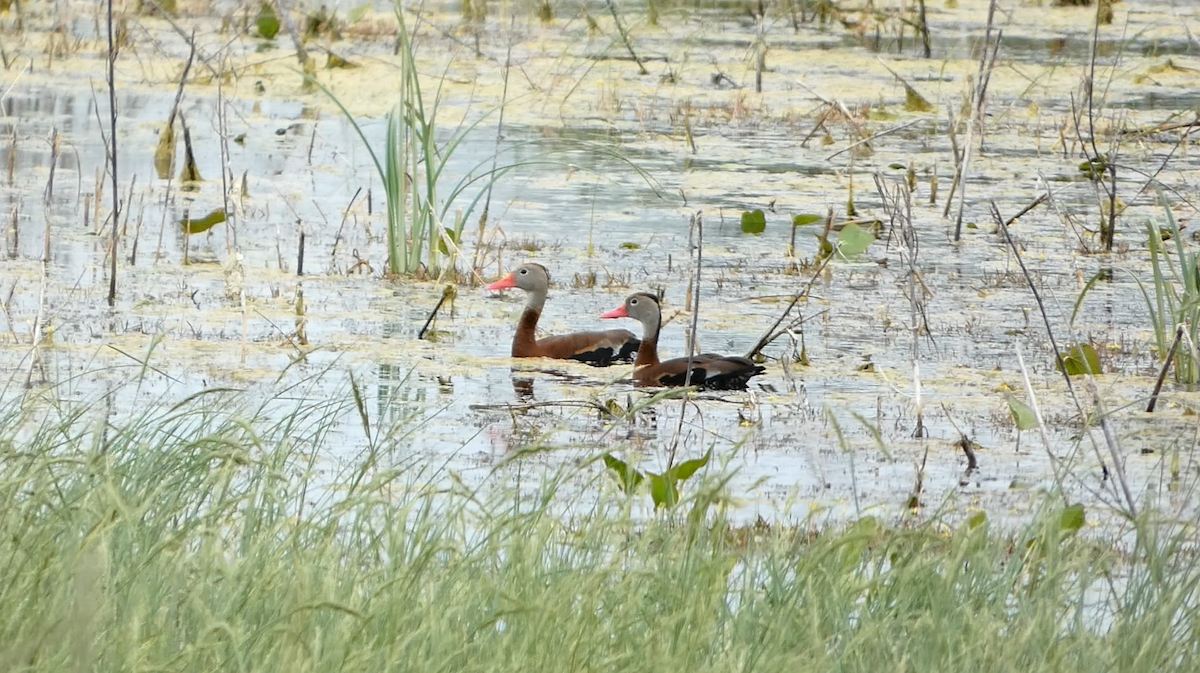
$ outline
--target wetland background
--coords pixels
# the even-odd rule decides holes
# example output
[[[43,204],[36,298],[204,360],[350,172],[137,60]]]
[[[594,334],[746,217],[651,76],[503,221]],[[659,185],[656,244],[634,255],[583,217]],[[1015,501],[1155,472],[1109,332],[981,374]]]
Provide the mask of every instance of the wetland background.
[[[1174,562],[1146,527],[1188,549],[1196,480],[1195,299],[1196,126],[1200,104],[1200,9],[1187,0],[1072,6],[1032,1],[537,2],[261,4],[150,1],[106,3],[12,2],[1,15],[4,255],[0,283],[7,524],[15,532],[53,512],[72,512],[9,546],[10,559],[53,558],[44,622],[7,623],[13,661],[57,662],[38,633],[69,633],[116,663],[144,656],[92,636],[118,580],[137,566],[156,568],[144,593],[121,593],[124,606],[154,622],[158,604],[186,627],[154,646],[227,663],[257,641],[312,665],[356,638],[431,637],[460,671],[500,640],[518,660],[557,662],[554,643],[515,639],[578,615],[596,655],[649,622],[608,602],[639,591],[688,596],[681,611],[650,601],[672,625],[712,619],[710,600],[724,604],[715,641],[629,644],[628,668],[662,657],[668,663],[743,661],[741,633],[772,613],[769,578],[802,609],[830,589],[844,600],[812,638],[836,640],[848,625],[885,642],[888,620],[908,608],[945,615],[927,631],[932,640],[954,625],[1005,652],[1026,616],[1053,635],[1073,599],[1082,607],[1065,656],[1076,662],[1189,662],[1187,637],[1165,643],[1120,631],[1125,619],[1150,605],[1132,628],[1181,633],[1180,609],[1194,607],[1192,570],[1173,576],[1170,601],[1138,583]],[[549,333],[591,328],[631,291],[661,291],[670,316],[660,345],[666,355],[685,354],[694,317],[701,350],[748,352],[798,295],[784,332],[761,351],[769,370],[743,394],[653,397],[628,385],[630,370],[507,358],[522,297],[488,296],[481,286],[526,259],[546,264],[555,282],[540,326]],[[980,601],[1048,600],[1050,617],[984,611],[988,619],[955,623],[963,578],[939,576],[940,599],[924,605],[913,597],[931,576],[897,562],[898,544],[919,564],[970,551],[982,571]],[[680,506],[659,514],[644,490],[626,500],[604,454],[651,472],[710,457],[682,487]],[[297,576],[295,595],[262,603],[253,620],[297,619],[290,645],[235,624],[226,643],[209,638],[224,611],[286,584]],[[387,609],[423,605],[404,628],[346,597],[374,587],[373,562],[427,590],[388,595]],[[574,569],[588,558],[600,611],[571,608],[570,583],[545,585],[541,552]],[[900,596],[870,620],[855,598],[892,563]],[[1052,549],[1064,538],[1064,558],[986,575],[1016,549]],[[240,558],[226,578],[182,588],[169,559],[209,571]],[[835,565],[830,587],[795,587],[797,549],[818,574]],[[484,599],[465,587],[494,564],[512,571]],[[1100,370],[1068,379],[1056,368],[1056,349]],[[795,664],[799,654],[764,636],[759,656]],[[846,645],[805,649],[806,663],[822,670]],[[843,255],[845,231],[869,232],[875,241],[859,254]],[[521,606],[545,604],[565,611],[522,626]],[[463,650],[432,626],[471,622]],[[1144,412],[1165,362],[1173,363],[1153,414]],[[700,564],[694,530],[708,520],[704,543],[720,550]],[[1040,575],[1067,578],[1037,594],[1023,580]],[[523,585],[559,587],[552,598],[514,591]],[[205,585],[224,606],[189,604]],[[449,296],[423,339],[416,338],[442,296]],[[961,655],[949,637],[929,657]],[[116,189],[106,147],[116,137]]]

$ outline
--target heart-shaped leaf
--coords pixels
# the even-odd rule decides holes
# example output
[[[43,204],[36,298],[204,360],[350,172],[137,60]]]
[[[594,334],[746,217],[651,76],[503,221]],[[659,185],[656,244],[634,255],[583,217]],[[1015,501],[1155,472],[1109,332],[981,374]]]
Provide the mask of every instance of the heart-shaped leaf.
[[[1010,394],[1007,398],[1009,409],[1018,430],[1029,430],[1037,427],[1037,422],[1036,415],[1030,406],[1027,405]]]
[[[810,214],[798,214],[793,216],[793,226],[805,226],[823,221],[824,217],[820,215]]]
[[[873,234],[855,224],[847,224],[838,235],[838,253],[847,259],[862,253],[874,242],[875,238]]]
[[[668,475],[647,473],[650,481],[651,495],[654,503],[656,507],[671,508],[679,501],[679,492],[674,480],[670,479]]]
[[[1060,371],[1064,371],[1069,376],[1075,376],[1087,374],[1098,375],[1102,372],[1098,352],[1089,344],[1077,344],[1070,349],[1057,368]]]

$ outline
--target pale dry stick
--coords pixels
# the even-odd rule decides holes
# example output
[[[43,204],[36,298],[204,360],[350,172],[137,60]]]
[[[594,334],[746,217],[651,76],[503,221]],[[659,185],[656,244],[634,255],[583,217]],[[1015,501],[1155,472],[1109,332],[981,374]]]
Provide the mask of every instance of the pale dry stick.
[[[1108,415],[1106,411],[1093,375],[1089,373],[1086,379],[1100,426],[1110,453],[1119,482],[1128,505],[1131,518],[1136,518],[1138,514],[1134,498],[1130,489],[1124,469],[1124,463],[1119,442],[1108,420]]]
[[[44,194],[43,203],[45,207],[49,207],[53,198],[54,181],[56,168],[58,161],[61,137],[56,126],[52,128],[50,144],[51,148],[51,153],[49,165],[49,176]],[[11,166],[13,155],[10,155],[10,184],[12,180],[11,175],[12,168]]]
[[[167,11],[163,9],[157,0],[148,0],[149,6],[157,12],[160,18],[164,19],[172,28],[179,35],[195,50],[194,37],[194,30],[191,35],[176,23]],[[201,62],[207,67],[213,78],[220,79],[220,72],[210,64],[208,57],[201,53],[199,54]]]
[[[825,160],[828,161],[836,157],[861,145],[869,143],[876,139],[913,126],[923,122],[922,118],[893,127],[889,128],[868,137],[863,138],[840,150],[826,157]]]
[[[124,219],[121,225],[121,236],[125,237],[128,232],[127,228],[129,218],[131,214],[131,208],[128,207],[132,203],[133,195],[136,185],[137,176],[135,173],[131,180],[130,186],[127,191],[127,195],[124,202],[127,206],[124,210]]]
[[[135,228],[134,239],[131,248],[131,253],[128,264],[132,267],[136,266],[137,253],[140,236],[140,230],[143,222],[145,211],[144,207],[145,193],[139,194],[139,216]]]
[[[31,333],[31,345],[29,366],[24,386],[27,390],[33,387],[32,378],[34,369],[40,362],[40,347],[43,340],[42,335],[42,322],[44,318],[46,288],[48,277],[48,260],[43,258],[41,279],[38,300],[38,307]]]
[[[187,39],[190,48],[188,57],[184,66],[171,110],[168,119],[168,126],[173,126],[176,117],[179,109],[190,69],[196,54],[195,37],[195,33],[193,30],[191,38]],[[219,87],[223,78],[217,78]]]
[[[3,106],[4,102],[26,72],[32,72],[33,65],[33,61],[31,57],[28,64],[18,72],[12,83],[11,83],[0,97],[0,106]]]
[[[14,344],[19,343],[19,339],[16,333],[10,309],[17,282],[15,280],[10,287],[7,297],[4,301],[0,301],[0,311],[4,314],[10,335]]]
[[[827,98],[811,87],[799,80],[794,80],[794,83],[799,86],[822,102],[840,112],[847,124],[851,126],[860,138],[864,138],[868,135],[864,129],[856,122],[854,116],[842,102],[838,99],[831,99]]]
[[[163,240],[170,200],[172,181],[174,170],[168,175],[162,211],[162,215],[160,223],[160,229],[155,254],[155,259],[154,263],[156,264],[161,260],[164,255],[163,248]],[[185,226],[185,232],[190,230],[190,226]]]
[[[919,347],[921,328],[927,324],[923,318],[924,312],[918,298],[918,275],[917,258],[919,251],[919,242],[912,222],[911,201],[911,193],[905,182],[898,189],[897,202],[901,194],[904,198],[905,214],[901,229],[901,238],[903,245],[902,257],[907,260],[908,270],[908,285],[910,305],[910,328],[912,332],[912,350],[911,355],[913,372],[914,402],[916,409],[916,427],[913,433],[913,437],[926,437],[927,433],[924,427]],[[924,292],[923,282],[920,290]]]
[[[350,211],[362,190],[360,186],[353,195],[349,203],[343,212],[343,216],[340,223],[331,248],[330,255],[336,269],[336,259],[337,251],[341,236],[346,222],[349,216]]]
[[[1050,189],[1050,183],[1040,171],[1038,171],[1038,180],[1044,189],[1043,196],[1045,196],[1045,201],[1062,222],[1070,226],[1071,230],[1075,235],[1081,250],[1088,250],[1088,244],[1080,230],[1082,229],[1070,212],[1062,209]]]
[[[695,231],[695,243],[696,257],[694,269],[695,289],[692,298],[692,316],[688,345],[687,366],[685,370],[684,385],[690,386],[694,363],[696,336],[698,324],[700,297],[699,289],[702,263],[703,238],[702,211],[697,211],[691,218],[692,227]],[[681,397],[681,403],[679,420],[668,458],[665,475],[672,469],[680,440],[682,436],[682,429],[690,396],[686,394]]]
[[[10,212],[9,225],[9,229],[12,235],[10,244],[7,252],[9,259],[17,259],[19,252],[19,204],[14,204]],[[8,236],[5,236],[6,243],[9,241]]]
[[[988,18],[975,87],[972,93],[972,103],[962,161],[958,171],[958,205],[957,209],[954,241],[961,240],[962,219],[965,206],[966,183],[968,179],[974,141],[974,131],[980,120],[986,94],[986,89],[990,72],[994,65],[1002,37],[1002,31],[996,31],[996,40],[989,57],[989,49],[993,26],[997,0],[990,0]]]
[[[503,73],[503,86],[499,112],[493,157],[491,175],[496,173],[506,107],[511,60],[514,39],[515,12],[510,16],[509,39]],[[490,211],[490,206],[495,180],[489,180],[484,206],[479,219],[479,230],[471,265],[472,272],[476,277],[480,277],[480,258]]]
[[[1037,423],[1037,428],[1048,457],[1059,493],[1065,497],[1065,490],[1059,464],[1059,458],[1054,454],[1036,396],[1033,390],[1032,386],[1019,344],[1014,344],[1014,349],[1016,353],[1024,384],[1026,395],[1029,400],[1029,405],[1033,412]]]
[[[51,235],[52,231],[48,215],[45,218],[44,231],[44,238],[43,261],[44,267],[48,273],[48,268],[51,258]]]
[[[785,310],[775,322],[759,339],[744,357],[752,358],[773,341],[784,334],[791,327],[778,330],[780,326],[800,300],[808,297],[812,287],[834,255],[830,255],[823,259],[819,267],[815,270],[813,275],[802,291],[794,296]]]
[[[15,123],[10,126],[8,136],[8,148],[6,165],[7,173],[7,182],[11,188],[14,184],[15,180],[17,153],[18,155],[16,130],[17,124]]]
[[[1054,354],[1057,365],[1063,375],[1069,393],[1078,413],[1085,423],[1085,429],[1101,467],[1106,480],[1109,474],[1108,467],[1101,453],[1099,444],[1096,440],[1087,421],[1087,415],[1079,399],[1072,380],[1067,371],[1042,299],[1017,247],[1009,231],[1008,224],[1001,216],[993,200],[991,204],[992,215],[1001,229],[1021,269],[1041,314]],[[1137,508],[1122,468],[1118,467],[1116,473],[1131,516],[1136,517]],[[1119,459],[1118,447],[1109,442],[1108,447],[1114,459]],[[1111,436],[1106,432],[1106,442]]]
[[[229,202],[230,182],[232,175],[227,139],[228,133],[225,109],[226,104],[223,94],[223,83],[218,81],[217,115],[218,119],[218,133],[220,137],[222,188],[222,206],[226,219],[225,234],[226,252],[227,256],[237,245],[237,238],[234,215],[231,211]],[[232,243],[230,238],[231,230],[233,236]]]

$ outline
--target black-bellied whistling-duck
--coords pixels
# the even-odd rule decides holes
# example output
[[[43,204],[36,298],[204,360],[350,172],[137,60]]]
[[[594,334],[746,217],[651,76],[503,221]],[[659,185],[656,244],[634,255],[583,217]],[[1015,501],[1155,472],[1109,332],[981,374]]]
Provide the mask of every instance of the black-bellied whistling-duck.
[[[536,263],[525,263],[502,279],[488,286],[487,290],[500,290],[517,287],[527,293],[528,299],[513,339],[511,353],[513,357],[540,357],[577,360],[596,366],[607,366],[616,361],[631,362],[641,343],[630,330],[618,329],[599,331],[577,332],[537,339],[535,332],[546,299],[549,282],[549,274],[545,267]]]
[[[765,368],[754,363],[747,358],[706,353],[693,356],[690,380],[685,383],[688,366],[688,357],[676,358],[660,362],[657,353],[658,334],[661,326],[661,311],[657,299],[650,294],[638,293],[628,297],[622,306],[603,314],[601,318],[614,318],[627,317],[641,321],[643,328],[642,339],[635,364],[634,384],[640,386],[675,387],[688,385],[717,390],[745,389],[749,379],[765,372]]]

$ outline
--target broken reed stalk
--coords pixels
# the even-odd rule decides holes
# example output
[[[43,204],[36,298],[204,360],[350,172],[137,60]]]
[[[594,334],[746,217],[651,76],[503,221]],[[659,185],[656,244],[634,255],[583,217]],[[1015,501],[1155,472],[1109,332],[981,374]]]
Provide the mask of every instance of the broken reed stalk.
[[[124,202],[127,206],[132,203],[137,177],[136,173],[132,177],[130,186],[127,191],[127,195]],[[124,210],[124,219],[121,224],[121,236],[124,237],[128,235],[128,221],[131,214],[131,209],[127,207]]]
[[[1115,133],[1113,137],[1113,144],[1108,156],[1101,155],[1096,144],[1096,136],[1094,120],[1094,100],[1095,70],[1098,53],[1098,34],[1100,22],[1099,7],[1093,30],[1087,78],[1083,83],[1084,92],[1087,97],[1087,108],[1089,135],[1086,141],[1082,137],[1079,121],[1079,114],[1075,108],[1074,95],[1071,96],[1072,117],[1080,146],[1093,171],[1099,166],[1100,174],[1093,179],[1104,192],[1108,199],[1109,207],[1107,226],[1102,226],[1102,234],[1105,250],[1111,253],[1115,236],[1117,186],[1116,161],[1119,150],[1121,134]],[[1106,185],[1104,181],[1104,170],[1109,172],[1110,184]],[[1103,209],[1101,205],[1101,217],[1103,221]]]
[[[298,285],[296,290],[295,307],[295,337],[300,346],[307,346],[309,343],[306,330],[307,323],[306,310],[302,285]]]
[[[1088,418],[1066,367],[1041,296],[1013,238],[1009,229],[1012,220],[1005,220],[1001,215],[994,201],[990,201],[991,211],[993,218],[1002,231],[1009,246],[1020,267],[1041,314],[1053,351],[1058,370],[1062,373],[1066,386],[1078,413],[1084,419]],[[1137,506],[1126,478],[1119,450],[1104,413],[1098,394],[1093,390],[1093,401],[1111,458],[1114,462],[1114,471],[1130,517],[1137,518]],[[1085,427],[1106,481],[1109,474],[1107,464],[1101,454],[1099,444],[1092,435],[1090,423]],[[1027,212],[1032,209],[1032,205],[1021,212]]]
[[[302,227],[299,236],[299,245],[296,276],[303,276],[304,253],[305,249],[305,233]]]
[[[697,352],[697,341],[696,337],[699,311],[703,242],[702,211],[697,211],[691,218],[692,228],[695,232],[694,241],[694,248],[696,252],[691,296],[692,318],[688,339],[688,361],[684,379],[685,385],[690,382],[690,377],[692,372],[694,356]]]
[[[767,51],[765,39],[765,8],[763,0],[759,0],[757,9],[756,22],[756,38],[754,46],[755,54],[755,89],[756,93],[762,93],[762,78],[765,67],[766,53]]]
[[[171,111],[168,117],[168,127],[173,125],[179,109],[190,69],[193,63],[196,54],[195,37],[194,29],[188,41],[189,47],[189,54],[180,77],[180,79]],[[218,85],[223,78],[217,78]]]
[[[1168,352],[1165,361],[1158,377],[1146,409],[1147,414],[1155,411],[1156,404],[1167,374],[1174,361],[1176,352],[1185,332],[1185,326],[1182,324],[1176,328],[1176,335]]]
[[[751,349],[744,356],[751,359],[760,353],[762,349],[786,332],[788,328],[780,329],[780,326],[801,299],[807,298],[811,289],[834,255],[828,255],[821,260],[821,264],[815,271],[801,292],[793,296],[792,300],[771,327],[767,329]],[[828,234],[828,223],[832,221],[832,209],[827,219],[826,237]]]
[[[56,127],[52,127],[51,142],[51,155],[49,165],[49,175],[43,201],[45,207],[49,207],[53,197],[53,192],[55,173],[60,147],[60,136]]]
[[[34,369],[40,362],[40,347],[42,343],[42,325],[44,318],[45,298],[48,276],[48,261],[43,259],[38,300],[38,307],[31,333],[31,348],[29,365],[25,382],[25,389],[33,388],[32,378]]]
[[[1014,343],[1014,349],[1016,353],[1023,380],[1024,388],[1036,421],[1038,431],[1049,461],[1059,493],[1065,496],[1066,491],[1064,487],[1059,458],[1052,452],[1050,440],[1046,432],[1046,426],[1024,361],[1022,352],[1019,344]],[[1107,478],[1107,469],[1104,474]]]
[[[16,168],[17,150],[16,124],[13,124],[10,128],[8,139],[7,170],[7,181],[10,186],[14,185]]]
[[[336,256],[342,233],[350,212],[359,195],[361,194],[363,188],[359,187],[353,195],[347,207],[344,209],[342,218],[333,243],[331,249],[330,255],[336,263]]]
[[[145,198],[144,193],[139,196],[139,216],[136,223],[129,261],[131,267],[136,266],[137,253],[140,236],[140,231],[143,221],[145,212],[144,207],[144,202]]]
[[[921,34],[922,41],[923,57],[927,59],[931,58],[931,38],[928,26],[926,12],[925,0],[918,0],[918,28]]]
[[[974,142],[974,132],[977,124],[981,123],[983,108],[991,70],[994,64],[1002,38],[1002,30],[997,30],[994,46],[991,41],[994,25],[994,18],[997,0],[990,0],[988,17],[978,70],[971,100],[971,112],[968,122],[966,140],[962,160],[958,165],[956,180],[958,191],[958,205],[957,209],[954,241],[961,240],[962,221],[965,204],[966,184],[968,177]]]
[[[168,176],[164,198],[160,223],[160,229],[155,254],[155,265],[164,256],[163,249],[163,240],[166,223],[172,183],[173,172]],[[184,228],[185,232],[190,230],[190,226]]]
[[[606,3],[614,19],[616,27],[629,53],[639,68],[639,74],[644,76],[649,74],[642,61],[636,53],[633,48],[626,31],[619,18],[614,0],[606,0]]]
[[[112,185],[113,211],[110,266],[110,278],[108,298],[108,306],[115,307],[116,284],[119,211],[120,207],[118,180],[117,145],[116,128],[118,114],[115,87],[115,64],[117,53],[114,41],[113,14],[113,0],[107,0],[108,68],[107,67],[110,109],[110,135],[109,142]]]
[[[231,254],[232,250],[237,245],[233,214],[229,206],[229,198],[232,176],[229,164],[228,137],[226,118],[225,100],[223,96],[223,82],[218,81],[218,105],[217,109],[218,131],[220,139],[222,195],[222,209],[226,218],[225,231],[226,253]],[[230,237],[232,232],[233,239],[232,244]]]
[[[453,296],[456,292],[453,284],[447,284],[444,288],[442,295],[418,333],[417,338],[419,340],[423,339],[431,324],[437,315],[444,303]]]
[[[9,225],[9,230],[11,233],[11,243],[8,248],[8,255],[9,259],[15,259],[18,257],[19,241],[19,205],[14,204],[10,210]]]
[[[899,225],[899,253],[907,268],[907,288],[910,306],[911,353],[914,387],[913,397],[916,410],[916,425],[912,436],[917,438],[926,437],[927,433],[923,423],[923,406],[921,390],[921,377],[919,359],[919,346],[922,327],[929,333],[923,303],[926,287],[920,279],[920,271],[916,262],[919,251],[919,240],[912,219],[912,193],[907,180],[897,184],[894,192],[889,190],[882,176],[877,172],[872,176],[885,211],[889,218],[889,248],[892,231]]]
[[[692,313],[688,341],[687,366],[685,370],[684,385],[690,386],[696,352],[696,347],[700,297],[700,282],[702,262],[703,236],[702,211],[698,211],[690,217],[690,232],[694,232],[694,236],[690,235],[689,248],[694,248],[696,252],[694,271],[694,287],[690,295]],[[673,466],[681,437],[687,406],[691,400],[686,389],[680,400],[681,404],[678,421],[673,441],[668,454],[667,463],[664,474],[669,474]]]

